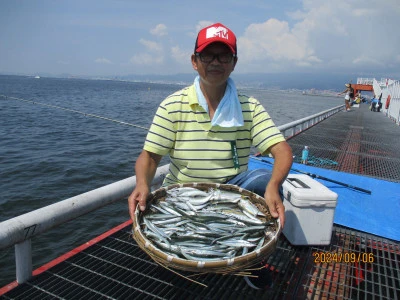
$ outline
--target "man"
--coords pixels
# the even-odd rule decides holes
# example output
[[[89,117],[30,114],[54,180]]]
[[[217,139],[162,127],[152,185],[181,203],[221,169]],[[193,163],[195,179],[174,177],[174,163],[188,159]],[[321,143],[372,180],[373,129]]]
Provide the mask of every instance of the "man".
[[[374,94],[371,100],[370,110],[375,112],[376,110],[376,105],[377,105],[379,101],[375,96],[375,94]]]
[[[146,199],[150,191],[150,186],[162,156],[168,154],[171,161],[168,174],[164,181],[164,185],[188,182],[215,182],[235,184],[258,193],[264,197],[273,217],[279,218],[283,227],[285,218],[283,205],[279,193],[279,188],[286,177],[292,164],[292,150],[267,113],[256,99],[238,95],[234,83],[229,77],[238,62],[236,39],[233,31],[218,22],[199,31],[195,46],[195,50],[191,57],[192,66],[198,73],[194,84],[166,98],[159,106],[146,139],[143,150],[136,162],[135,168],[136,176],[136,186],[128,200],[130,216],[133,218],[137,204],[142,212],[146,207]],[[272,173],[262,170],[246,171],[252,143],[263,154],[271,153],[275,160]]]

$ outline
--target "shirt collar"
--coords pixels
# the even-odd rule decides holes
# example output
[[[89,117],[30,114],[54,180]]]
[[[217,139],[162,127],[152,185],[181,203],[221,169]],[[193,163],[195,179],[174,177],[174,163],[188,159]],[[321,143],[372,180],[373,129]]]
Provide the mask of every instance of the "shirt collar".
[[[197,100],[198,100],[198,104],[203,107],[203,108],[207,113],[209,112],[208,107],[207,101],[206,100],[201,90],[200,85],[200,77],[198,76],[197,75],[194,81],[194,84],[196,92]]]

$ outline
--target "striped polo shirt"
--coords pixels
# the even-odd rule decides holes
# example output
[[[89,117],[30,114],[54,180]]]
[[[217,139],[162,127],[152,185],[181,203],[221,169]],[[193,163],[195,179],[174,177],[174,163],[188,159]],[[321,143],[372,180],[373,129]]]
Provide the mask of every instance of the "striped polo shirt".
[[[238,95],[244,119],[244,126],[236,127],[228,127],[212,126],[209,115],[198,102],[194,85],[191,85],[167,97],[160,105],[155,115],[144,145],[144,150],[163,156],[169,154],[170,158],[169,173],[166,177],[163,184],[168,185],[176,183],[197,182],[213,182],[224,183],[247,169],[251,146],[256,147],[260,153],[265,153],[268,148],[275,144],[285,140],[283,136],[261,104],[256,99],[242,95]],[[239,166],[235,167],[232,145],[236,145]]]

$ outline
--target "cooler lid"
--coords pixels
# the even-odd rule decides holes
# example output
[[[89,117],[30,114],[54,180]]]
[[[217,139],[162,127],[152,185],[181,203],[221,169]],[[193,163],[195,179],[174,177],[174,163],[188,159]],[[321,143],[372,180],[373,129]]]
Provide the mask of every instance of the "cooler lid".
[[[322,184],[314,179],[307,175],[299,174],[289,174],[284,182],[282,186],[283,190],[283,195],[286,200],[291,202],[295,206],[307,207],[311,206],[316,207],[335,207],[337,202],[338,195]]]

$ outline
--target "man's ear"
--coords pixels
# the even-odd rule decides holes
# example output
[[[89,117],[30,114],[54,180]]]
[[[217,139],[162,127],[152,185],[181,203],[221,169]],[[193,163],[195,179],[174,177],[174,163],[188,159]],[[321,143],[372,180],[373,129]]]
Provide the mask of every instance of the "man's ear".
[[[236,64],[238,60],[238,57],[234,57],[234,61],[232,69],[232,72],[235,68]]]
[[[191,58],[192,66],[194,70],[197,70],[197,58],[194,53],[193,55],[192,53]]]

